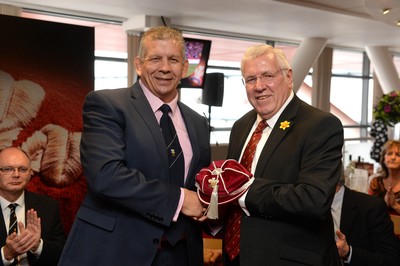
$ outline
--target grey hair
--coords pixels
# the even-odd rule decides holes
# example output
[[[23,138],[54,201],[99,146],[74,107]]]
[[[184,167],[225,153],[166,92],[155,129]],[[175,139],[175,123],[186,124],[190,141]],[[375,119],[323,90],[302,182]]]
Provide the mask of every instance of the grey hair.
[[[242,58],[241,62],[241,66],[242,76],[243,74],[243,69],[244,63],[250,60],[253,60],[261,56],[268,54],[273,54],[276,56],[280,69],[284,70],[288,70],[292,68],[285,54],[281,49],[265,44],[260,44],[248,48],[245,52]]]
[[[184,37],[180,31],[174,28],[169,27],[165,26],[158,26],[156,27],[150,28],[149,30],[145,31],[141,37],[140,41],[139,50],[138,54],[139,58],[143,59],[146,47],[146,42],[150,40],[174,40],[176,41],[178,45],[180,45],[182,49],[181,54],[183,59],[186,60],[185,43]]]

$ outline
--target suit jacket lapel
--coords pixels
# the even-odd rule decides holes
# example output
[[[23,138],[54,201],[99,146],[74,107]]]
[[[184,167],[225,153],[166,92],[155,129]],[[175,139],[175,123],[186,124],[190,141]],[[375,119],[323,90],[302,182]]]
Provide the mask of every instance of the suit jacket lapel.
[[[238,143],[233,145],[229,145],[234,149],[232,152],[232,159],[239,161],[240,156],[246,142],[248,135],[252,132],[250,132],[252,128],[257,117],[257,115],[254,109],[250,115],[251,117],[245,121],[238,139]]]
[[[3,244],[4,242],[5,244],[5,241],[7,237],[8,233],[7,232],[6,226],[4,220],[3,212],[1,210],[0,214],[1,218],[0,219],[0,238]]]
[[[290,131],[295,123],[294,119],[297,113],[298,109],[300,105],[300,100],[295,94],[294,97],[290,103],[288,104],[286,108],[278,119],[277,122],[272,130],[270,135],[260,155],[254,175],[254,176],[258,176],[262,174],[263,168],[267,163],[269,159],[273,152],[284,138]],[[280,123],[285,121],[290,122],[290,126],[285,129],[280,128]]]
[[[342,207],[342,211],[340,223],[340,230],[343,232],[350,232],[352,225],[357,213],[357,206],[354,201],[354,200],[351,199],[351,194],[347,193],[349,189],[346,186],[345,188]]]
[[[131,98],[133,106],[139,114],[143,120],[147,127],[149,132],[152,136],[157,145],[156,144],[159,154],[159,156],[168,169],[168,158],[165,152],[166,149],[164,139],[157,120],[154,115],[150,105],[141,88],[138,82],[132,86],[131,94]]]

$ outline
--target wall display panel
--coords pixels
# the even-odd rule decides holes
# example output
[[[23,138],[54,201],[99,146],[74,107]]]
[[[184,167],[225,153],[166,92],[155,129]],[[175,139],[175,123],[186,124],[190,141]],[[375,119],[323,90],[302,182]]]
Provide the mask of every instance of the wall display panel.
[[[82,127],[82,107],[85,95],[94,88],[94,28],[10,16],[0,15],[0,30],[1,34],[0,51],[0,148],[12,146],[20,147],[30,155],[34,174],[28,186],[28,190],[43,194],[49,195],[60,202],[62,218],[66,232],[68,233],[86,191],[86,183],[80,163],[79,146]]]
[[[180,87],[185,88],[203,88],[204,86],[205,78],[211,46],[211,41],[207,40],[198,39],[190,38],[185,38],[185,44],[186,56],[189,62],[189,66],[188,71],[186,77],[181,80]]]

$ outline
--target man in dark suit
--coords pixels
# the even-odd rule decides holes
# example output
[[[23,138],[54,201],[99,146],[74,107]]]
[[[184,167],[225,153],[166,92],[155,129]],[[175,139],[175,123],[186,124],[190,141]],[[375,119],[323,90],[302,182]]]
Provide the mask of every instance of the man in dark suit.
[[[177,87],[181,78],[185,76],[188,65],[185,53],[183,36],[176,30],[161,26],[147,30],[141,38],[139,54],[135,59],[135,66],[140,79],[131,88],[96,91],[87,95],[83,111],[84,125],[81,144],[81,161],[88,184],[88,192],[79,210],[65,247],[61,260],[60,265],[82,266],[93,265],[203,265],[202,231],[199,222],[205,219],[204,213],[205,209],[197,197],[195,190],[195,176],[200,169],[209,165],[210,159],[209,129],[206,119],[179,101]],[[162,113],[159,108],[167,103],[172,109],[171,115],[183,153],[185,177],[181,180],[175,175],[170,176],[167,149],[159,123]]]
[[[400,244],[394,233],[393,223],[390,218],[385,202],[380,198],[352,190],[344,186],[343,178],[338,182],[336,193],[332,205],[332,215],[334,219],[337,247],[340,255],[345,265],[360,266],[400,266]]]
[[[243,211],[240,227],[240,266],[265,265],[317,265],[321,266],[340,265],[340,261],[332,232],[333,224],[330,208],[339,177],[342,153],[343,133],[341,122],[334,116],[309,105],[299,99],[293,92],[292,70],[282,50],[266,45],[258,45],[248,49],[242,58],[241,69],[248,99],[254,108],[237,121],[232,128],[227,156],[239,161],[254,129],[260,122],[268,125],[262,132],[261,138],[255,149],[251,170],[255,178],[247,193],[238,200]],[[232,261],[225,256],[226,265],[238,263],[237,257]]]
[[[1,250],[1,258],[0,265],[17,265],[17,260],[19,265],[42,265],[56,266],[59,259],[66,239],[64,232],[59,211],[59,206],[57,202],[49,197],[26,191],[24,191],[31,177],[32,173],[29,156],[21,149],[14,147],[9,147],[0,151],[0,201],[2,209],[0,223],[0,239],[3,244]],[[16,204],[15,212],[16,218],[15,226],[10,225],[10,215],[12,212],[9,206],[11,204]],[[14,229],[11,234],[8,233],[12,228]]]

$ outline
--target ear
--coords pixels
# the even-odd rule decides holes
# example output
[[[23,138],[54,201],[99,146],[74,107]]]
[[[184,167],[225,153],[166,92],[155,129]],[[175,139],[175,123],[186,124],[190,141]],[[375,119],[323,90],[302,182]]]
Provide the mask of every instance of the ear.
[[[135,69],[138,76],[141,76],[141,60],[137,55],[134,60]]]

